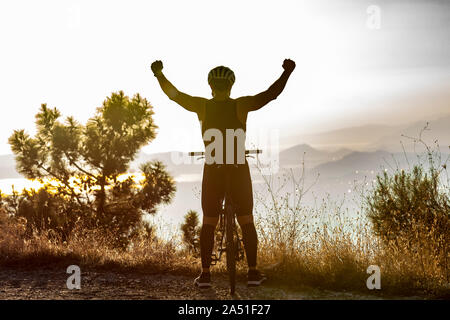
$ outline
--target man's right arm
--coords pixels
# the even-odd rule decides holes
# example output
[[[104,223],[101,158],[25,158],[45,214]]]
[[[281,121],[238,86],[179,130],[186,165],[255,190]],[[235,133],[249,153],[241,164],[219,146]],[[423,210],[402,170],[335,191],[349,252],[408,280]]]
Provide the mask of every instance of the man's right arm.
[[[287,82],[291,74],[295,68],[295,62],[289,59],[285,59],[283,63],[284,72],[282,74],[268,89],[256,95],[252,96],[245,96],[237,99],[236,98],[239,110],[244,113],[257,110],[268,104],[271,101],[277,98],[281,93],[284,89]]]

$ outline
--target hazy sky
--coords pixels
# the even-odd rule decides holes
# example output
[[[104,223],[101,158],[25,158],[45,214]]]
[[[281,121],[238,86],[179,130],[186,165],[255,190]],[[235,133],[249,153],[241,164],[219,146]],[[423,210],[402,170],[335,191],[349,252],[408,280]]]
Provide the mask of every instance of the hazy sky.
[[[149,68],[150,63],[157,58],[163,60],[165,74],[179,89],[189,94],[210,97],[206,76],[211,68],[222,64],[234,69],[237,78],[231,97],[258,93],[267,88],[282,72],[281,64],[284,58],[295,59],[297,67],[282,95],[267,107],[249,116],[248,131],[279,130],[281,137],[296,133],[310,133],[369,123],[405,123],[450,112],[450,1],[244,1],[43,1],[5,1],[0,1],[0,86],[2,114],[0,121],[0,154],[11,153],[6,141],[13,129],[24,128],[30,132],[34,131],[34,116],[42,102],[58,108],[66,115],[73,115],[83,123],[112,91],[123,90],[129,95],[139,92],[154,105],[156,122],[159,127],[158,137],[145,150],[149,152],[197,149],[202,145],[196,115],[182,109],[168,99],[160,90]],[[379,29],[373,23],[373,7],[380,12]]]

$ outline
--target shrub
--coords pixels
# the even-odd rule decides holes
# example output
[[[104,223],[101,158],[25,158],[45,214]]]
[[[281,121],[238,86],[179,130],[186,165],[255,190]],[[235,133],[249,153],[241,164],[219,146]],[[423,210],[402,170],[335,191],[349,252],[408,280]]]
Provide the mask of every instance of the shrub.
[[[394,240],[399,237],[409,239],[413,245],[418,240],[417,233],[421,236],[431,236],[430,240],[438,240],[450,236],[450,203],[448,194],[439,188],[439,173],[433,169],[428,173],[424,173],[423,168],[415,165],[411,172],[401,171],[389,175],[385,172],[382,176],[378,176],[374,191],[368,197],[368,216],[373,223],[375,234],[387,241]]]
[[[197,253],[199,249],[200,245],[200,241],[199,241],[201,226],[200,228],[198,214],[195,210],[189,210],[187,214],[184,217],[184,221],[182,225],[181,224],[181,229],[183,237],[183,242],[187,250],[192,253]]]

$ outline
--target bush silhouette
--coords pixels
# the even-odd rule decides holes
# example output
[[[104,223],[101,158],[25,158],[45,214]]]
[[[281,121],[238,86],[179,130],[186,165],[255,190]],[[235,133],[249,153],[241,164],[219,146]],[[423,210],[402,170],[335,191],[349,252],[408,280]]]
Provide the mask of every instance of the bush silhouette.
[[[433,168],[425,173],[422,166],[416,164],[411,171],[399,170],[391,175],[385,173],[377,177],[375,189],[368,197],[368,216],[372,222],[375,234],[381,237],[384,242],[392,244],[401,241],[412,250],[420,250],[431,246],[435,254],[448,252],[448,246],[450,239],[450,204],[448,191],[440,186],[439,177],[439,171]]]
[[[183,242],[189,252],[197,252],[199,248],[200,242],[199,244],[200,230],[198,214],[195,210],[190,210],[184,217],[184,221],[181,226],[181,230],[183,235]]]
[[[18,171],[28,179],[37,179],[44,183],[44,187],[38,191],[24,191],[15,203],[14,211],[17,215],[25,217],[29,228],[38,230],[47,229],[58,230],[63,235],[69,232],[76,222],[80,221],[86,228],[95,228],[113,231],[116,237],[110,241],[112,245],[126,247],[131,236],[149,229],[142,215],[155,213],[158,205],[170,201],[175,191],[175,183],[161,162],[151,162],[141,165],[143,180],[138,182],[130,178],[124,180],[119,177],[127,172],[130,162],[134,159],[141,147],[152,141],[156,134],[156,126],[153,121],[152,107],[146,99],[137,94],[130,98],[121,91],[107,98],[85,125],[80,124],[72,117],[67,117],[64,122],[60,120],[61,114],[56,108],[50,109],[44,103],[36,116],[36,134],[33,138],[23,130],[15,130],[8,141],[15,156]]]

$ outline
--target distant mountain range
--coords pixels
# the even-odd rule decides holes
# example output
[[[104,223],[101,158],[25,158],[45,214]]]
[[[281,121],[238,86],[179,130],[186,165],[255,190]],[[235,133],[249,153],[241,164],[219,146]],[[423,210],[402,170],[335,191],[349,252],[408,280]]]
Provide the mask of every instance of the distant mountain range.
[[[332,150],[342,148],[360,151],[369,151],[384,150],[392,152],[402,151],[402,147],[400,141],[402,141],[406,150],[409,151],[414,151],[414,144],[413,140],[401,136],[406,135],[412,137],[418,137],[427,124],[426,120],[410,124],[394,126],[376,125],[366,125],[355,127],[344,128],[311,135],[305,135],[294,137],[289,139],[289,143],[295,145],[300,141],[316,148]],[[450,115],[445,115],[433,120],[428,121],[428,130],[424,131],[422,137],[428,144],[432,145],[436,139],[438,141],[443,151],[446,152],[450,143]]]
[[[448,152],[450,144],[450,116],[446,116],[429,122],[421,121],[407,126],[396,128],[396,130],[392,132],[384,132],[383,136],[379,138],[372,144],[372,148],[380,150],[380,149],[393,152],[401,150],[400,140],[402,142],[406,150],[412,152],[414,151],[414,140],[403,136],[418,138],[422,132],[422,138],[429,146],[433,145],[436,140],[439,144],[442,152]],[[416,144],[416,150],[423,150],[422,146]]]
[[[395,165],[392,157],[403,164],[404,164],[401,154],[394,154],[379,150],[381,151],[369,152],[353,152],[336,161],[329,162],[316,166],[313,171],[321,174],[322,177],[331,178],[341,177],[350,173],[378,172],[383,168],[389,167]]]
[[[304,159],[305,168],[321,171],[321,174],[334,176],[346,166],[354,166],[361,164],[360,168],[372,168],[384,161],[383,159],[391,157],[390,153],[396,153],[403,152],[400,142],[402,139],[406,152],[414,152],[413,140],[402,137],[402,134],[413,137],[417,137],[425,126],[427,122],[419,122],[408,125],[391,126],[375,125],[370,125],[340,129],[313,135],[297,137],[291,141],[297,143],[279,153],[280,168],[293,168],[300,167]],[[165,152],[152,154],[140,153],[130,167],[131,171],[138,170],[139,164],[154,159],[162,161],[174,177],[185,175],[201,174],[201,161],[194,162],[191,158],[187,157],[187,161],[177,165],[176,160],[184,154],[179,152]],[[428,130],[423,132],[423,138],[431,145],[435,140],[439,141],[442,152],[448,153],[450,144],[450,115],[429,122]],[[19,178],[22,176],[15,169],[14,155],[0,155],[0,179]],[[420,151],[420,146],[418,146],[416,151]]]
[[[305,144],[300,144],[281,151],[279,155],[280,165],[282,167],[296,167],[302,165],[303,160],[306,168],[311,168],[326,162],[331,161],[339,160],[346,155],[352,152],[352,150],[344,148],[339,149],[335,151],[320,150],[314,148],[309,145]]]

